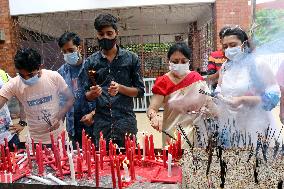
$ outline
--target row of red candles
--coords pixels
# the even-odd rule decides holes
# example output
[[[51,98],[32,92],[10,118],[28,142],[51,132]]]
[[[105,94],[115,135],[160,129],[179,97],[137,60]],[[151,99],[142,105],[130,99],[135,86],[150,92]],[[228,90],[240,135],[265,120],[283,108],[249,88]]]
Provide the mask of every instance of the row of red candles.
[[[38,175],[43,175],[44,170],[43,165],[46,164],[50,164],[57,171],[57,175],[61,178],[63,178],[63,174],[70,174],[70,169],[68,172],[68,167],[61,162],[68,160],[67,156],[67,152],[65,146],[65,132],[62,132],[61,136],[61,140],[63,148],[63,157],[60,157],[59,144],[54,143],[54,138],[51,133],[52,150],[54,155],[54,159],[50,157],[51,153],[50,150],[44,147],[44,153],[43,153],[41,141],[36,145],[36,149],[34,149],[34,142],[32,138],[32,153],[36,155],[35,158],[38,165]],[[83,161],[85,161],[87,165],[88,176],[91,177],[91,156],[93,156],[93,160],[95,164],[96,185],[99,186],[99,159],[100,161],[100,167],[103,171],[104,156],[106,156],[106,140],[104,139],[102,134],[100,134],[100,140],[99,142],[100,152],[101,153],[97,154],[94,144],[91,144],[91,139],[86,136],[83,130],[82,139],[82,154],[78,153],[77,160],[77,178],[82,178],[83,172]],[[142,160],[141,155],[140,144],[137,145],[137,156],[136,153],[136,140],[134,134],[132,140],[131,140],[129,136],[125,136],[125,149],[126,157],[129,162],[131,179],[135,181],[135,170],[134,166],[137,162]],[[118,155],[116,155],[116,146],[110,140],[109,147],[109,160],[111,168],[111,172],[113,184],[115,187],[115,174],[114,167],[118,168],[117,169],[118,186],[121,188],[121,181],[120,166],[114,166],[116,165],[120,165],[124,158],[121,153]],[[3,153],[4,146],[1,144],[1,171],[6,170],[10,172],[12,171],[12,164],[9,149],[6,144],[6,152]],[[151,137],[145,136],[145,148],[146,156],[147,158],[143,161],[148,161],[155,160],[154,146],[153,135],[149,135]],[[172,154],[173,158],[177,159],[181,157],[181,141],[180,134],[178,134],[178,139],[176,143],[169,144],[168,148],[168,152]],[[26,145],[27,159],[27,163],[30,172],[32,168],[31,159],[33,159],[31,156],[29,147],[30,146]],[[163,166],[166,167],[166,149],[163,149]],[[77,152],[81,151],[77,143]],[[61,170],[63,166],[65,170],[67,169],[67,171]]]

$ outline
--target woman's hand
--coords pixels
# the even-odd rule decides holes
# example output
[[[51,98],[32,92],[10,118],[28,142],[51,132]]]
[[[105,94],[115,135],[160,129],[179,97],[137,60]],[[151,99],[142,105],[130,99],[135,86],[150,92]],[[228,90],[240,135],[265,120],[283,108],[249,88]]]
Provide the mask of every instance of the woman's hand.
[[[156,130],[160,132],[161,132],[162,128],[162,120],[161,116],[158,115],[156,114],[152,116],[150,116],[150,125]]]
[[[257,105],[261,103],[261,97],[259,96],[242,96],[238,97],[232,97],[227,100],[227,104],[228,104],[233,108],[238,109],[242,107],[243,105],[246,106],[250,106],[252,107]]]
[[[244,102],[244,98],[242,96],[240,97],[231,97],[231,98],[227,100],[227,104],[231,106],[232,108],[237,109],[241,107],[241,104],[242,106]]]

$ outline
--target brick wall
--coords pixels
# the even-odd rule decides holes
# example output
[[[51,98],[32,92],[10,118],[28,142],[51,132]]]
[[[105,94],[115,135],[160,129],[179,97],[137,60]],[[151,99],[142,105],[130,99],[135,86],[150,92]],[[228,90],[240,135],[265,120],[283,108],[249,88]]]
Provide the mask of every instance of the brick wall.
[[[9,12],[9,1],[7,0],[0,0],[0,29],[4,29],[5,35],[5,40],[4,42],[0,42],[0,69],[2,69],[9,73],[10,75],[14,75],[15,71],[13,63],[13,59],[16,49],[16,34],[13,29],[13,20],[10,15]]]
[[[220,48],[219,36],[218,35],[221,28],[226,25],[239,25],[243,30],[248,31],[250,27],[251,19],[251,10],[252,12],[251,6],[247,3],[250,1],[246,0],[216,0],[215,5],[214,11],[215,27],[215,41],[216,47]]]

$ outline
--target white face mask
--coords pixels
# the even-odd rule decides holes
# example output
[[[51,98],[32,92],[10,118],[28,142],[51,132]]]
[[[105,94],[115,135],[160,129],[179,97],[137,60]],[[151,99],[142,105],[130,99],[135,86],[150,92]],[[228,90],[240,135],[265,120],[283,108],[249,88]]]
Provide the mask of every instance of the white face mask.
[[[189,70],[189,63],[181,64],[175,64],[171,62],[170,63],[169,70],[180,76],[182,76],[186,74]]]
[[[225,49],[225,55],[229,60],[234,61],[238,60],[243,56],[244,52],[242,50],[241,46],[236,46],[238,47],[233,47]]]

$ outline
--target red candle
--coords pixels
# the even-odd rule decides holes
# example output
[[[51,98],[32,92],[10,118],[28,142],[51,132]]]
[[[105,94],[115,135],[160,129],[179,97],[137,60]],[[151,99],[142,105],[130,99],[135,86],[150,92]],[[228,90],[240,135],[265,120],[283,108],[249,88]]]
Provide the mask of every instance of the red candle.
[[[131,156],[130,154],[130,161],[131,159],[130,164],[131,178],[131,180],[135,180],[136,179],[135,175],[134,160],[134,150],[133,147],[130,151]]]
[[[148,135],[146,135],[145,138],[145,151],[147,157],[149,154],[149,142]]]
[[[111,170],[111,174],[112,178],[113,188],[116,188],[116,180],[115,176],[114,163],[113,157],[110,157],[110,162]]]
[[[133,140],[130,140],[130,148],[134,148],[134,144]]]
[[[65,146],[65,131],[63,130],[61,134],[62,142],[61,140],[62,144],[63,152],[64,157],[67,157],[67,152]]]
[[[166,159],[167,161],[166,150],[164,147],[163,152],[163,165],[166,169],[167,166]]]
[[[100,153],[100,167],[102,171],[103,169],[103,150],[101,150]]]
[[[43,141],[39,140],[39,145],[40,153],[42,153],[42,142]]]
[[[39,145],[36,145],[36,152],[37,156],[38,170],[38,175],[41,176],[42,176],[44,171],[42,157]]]
[[[6,148],[6,153],[8,164],[8,171],[11,172],[12,172],[12,165],[11,160],[11,156],[8,145]]]
[[[100,154],[102,152],[103,148],[103,139],[104,138],[100,137],[99,144],[99,148]]]
[[[82,133],[82,148],[86,147],[85,146],[85,130],[83,128]]]
[[[6,165],[5,160],[6,159],[5,154],[5,150],[3,145],[1,145],[1,156],[2,166],[2,170],[5,170],[6,169]]]
[[[44,148],[45,154],[46,156],[50,156],[50,152],[44,144]]]
[[[127,144],[128,148],[131,148],[131,143],[130,136],[128,136],[127,139]]]
[[[60,155],[59,150],[57,146],[54,147],[54,152],[56,153],[54,153],[56,164],[58,165],[56,165],[59,172],[59,175],[62,179],[63,175],[63,171],[62,168]]]
[[[128,141],[128,137],[126,133],[125,138],[125,153],[128,159],[129,159],[128,155],[129,147],[130,147]]]
[[[29,146],[27,144],[24,146],[26,146],[27,160],[28,158],[29,169],[32,169],[32,164],[30,154]]]
[[[96,183],[96,187],[99,187],[99,155],[96,155],[96,161],[95,159],[96,163],[95,172],[96,176],[95,174]]]
[[[127,146],[128,142],[127,144],[127,132],[125,135],[125,142],[124,140],[125,145],[125,149],[126,151],[128,147]]]
[[[33,150],[32,151],[33,156],[37,155],[35,153],[35,148],[34,139],[32,137],[31,141],[32,139],[32,147],[31,145],[32,149],[29,150]]]
[[[50,135],[52,147],[52,151],[54,152],[54,147],[55,145],[53,133],[50,132]]]
[[[155,158],[154,145],[153,139],[153,135],[151,133],[149,140],[150,138],[150,157],[153,161]]]
[[[176,143],[175,142],[173,146],[175,154],[174,158],[177,159],[178,155],[178,144]]]
[[[113,155],[116,156],[116,144],[114,144],[113,147]]]
[[[172,158],[175,159],[176,157],[176,143],[173,143],[172,146]]]
[[[85,150],[86,156],[86,163],[87,161],[88,157],[87,159],[87,153],[88,151],[91,152],[90,146],[91,144],[90,139],[86,138],[86,149],[85,147],[86,152]]]
[[[87,161],[88,173],[88,177],[91,178],[91,156],[89,150],[87,153]]]
[[[131,149],[130,151],[130,146],[128,146],[128,150],[126,152],[126,156],[129,161],[130,159],[130,155],[131,151],[130,153]]]
[[[141,153],[140,144],[138,144],[138,160],[141,160]]]
[[[77,159],[77,176],[79,179],[82,178],[82,161],[80,156],[78,156]]]
[[[100,132],[100,136],[99,145],[99,150],[101,154],[103,151],[103,136],[102,132]]]
[[[95,146],[96,145],[92,144],[92,153],[94,162],[95,162],[96,150]]]
[[[118,179],[118,188],[121,189],[122,189],[121,172],[120,174],[120,161],[118,157],[116,160],[117,177]]]
[[[134,147],[133,145],[134,149],[134,158],[136,155],[136,138],[134,134],[133,137],[133,143]]]
[[[128,157],[130,158],[126,158],[129,160],[129,171],[131,179],[132,180],[133,179],[132,170],[132,148],[130,148],[129,150]]]
[[[106,150],[106,140],[103,140],[103,155],[106,156],[107,155]]]
[[[80,143],[76,142],[76,146],[78,158],[79,156],[81,159],[81,153],[80,149],[79,144]]]
[[[113,148],[112,150],[113,147],[112,140],[110,140],[109,145],[109,156],[111,157],[113,154]]]

